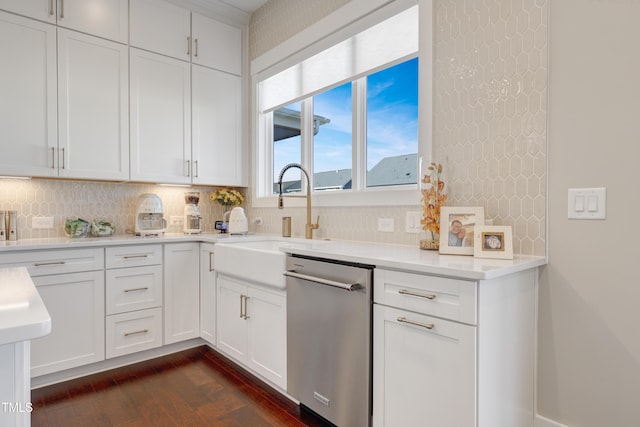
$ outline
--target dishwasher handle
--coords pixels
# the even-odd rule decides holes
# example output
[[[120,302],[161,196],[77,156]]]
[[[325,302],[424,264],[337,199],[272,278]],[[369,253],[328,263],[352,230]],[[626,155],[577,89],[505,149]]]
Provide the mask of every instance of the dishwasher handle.
[[[348,283],[340,282],[299,273],[295,271],[289,270],[284,272],[285,276],[291,277],[313,282],[338,288],[349,291],[354,291],[360,289],[361,285],[358,283]]]

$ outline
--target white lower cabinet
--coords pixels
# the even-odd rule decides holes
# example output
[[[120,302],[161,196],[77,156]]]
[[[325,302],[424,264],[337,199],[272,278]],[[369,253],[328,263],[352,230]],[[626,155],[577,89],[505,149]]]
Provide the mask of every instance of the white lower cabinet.
[[[164,345],[198,337],[200,330],[200,305],[199,300],[200,296],[199,273],[199,243],[174,243],[164,245]]]
[[[462,427],[475,425],[475,361],[476,327],[375,304],[374,309],[374,342],[375,402],[383,404],[383,409],[376,419],[376,426],[419,426],[428,421],[428,425],[443,427]]]
[[[286,297],[285,292],[251,283],[218,273],[217,278],[217,312],[218,316],[217,345],[218,349],[281,388],[286,389]]]
[[[215,271],[213,267],[214,245],[210,244],[202,243],[200,247],[200,336],[212,346],[216,346],[216,292]]]
[[[536,273],[533,269],[489,280],[472,280],[377,269],[374,274],[373,427],[384,427],[430,425],[441,427],[532,427],[534,419],[534,380]]]
[[[31,350],[31,376],[34,377],[104,360],[105,356],[104,333],[104,272],[102,270],[88,272],[32,277],[37,289],[52,319],[52,331],[50,335],[33,340]]]
[[[137,245],[135,246],[110,247],[106,249],[106,349],[106,357],[111,358],[163,346],[162,308],[163,304],[163,284],[162,245]]]
[[[106,343],[107,349],[106,354],[107,358],[115,357],[162,346],[162,308],[156,308],[129,312],[108,316],[106,323]]]

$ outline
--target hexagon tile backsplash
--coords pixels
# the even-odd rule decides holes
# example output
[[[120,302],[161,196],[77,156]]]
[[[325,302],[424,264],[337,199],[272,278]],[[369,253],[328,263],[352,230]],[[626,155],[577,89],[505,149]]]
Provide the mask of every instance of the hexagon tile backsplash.
[[[484,206],[487,217],[491,217],[496,225],[512,225],[514,230],[514,253],[545,255],[545,247],[548,48],[548,0],[436,0],[434,4],[435,21],[434,36],[434,159],[448,166],[450,181],[450,205]]]

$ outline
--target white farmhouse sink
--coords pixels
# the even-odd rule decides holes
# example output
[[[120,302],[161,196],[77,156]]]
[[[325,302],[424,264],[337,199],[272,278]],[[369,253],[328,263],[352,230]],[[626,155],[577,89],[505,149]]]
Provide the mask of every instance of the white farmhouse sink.
[[[214,269],[218,272],[255,282],[272,286],[283,290],[286,286],[284,274],[286,255],[284,251],[288,247],[311,247],[312,245],[330,243],[326,241],[310,240],[292,238],[280,240],[271,240],[249,241],[219,243],[215,245],[214,254]]]

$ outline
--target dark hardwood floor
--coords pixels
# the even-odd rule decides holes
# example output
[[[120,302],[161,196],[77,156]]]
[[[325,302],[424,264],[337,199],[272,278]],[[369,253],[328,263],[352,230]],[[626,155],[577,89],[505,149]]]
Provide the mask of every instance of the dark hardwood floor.
[[[33,390],[32,395],[33,410],[31,414],[33,427],[120,426],[219,426],[240,427],[299,426],[330,427],[327,422],[300,409],[295,403],[284,397],[256,377],[235,367],[233,363],[204,345],[198,348],[73,380]]]

